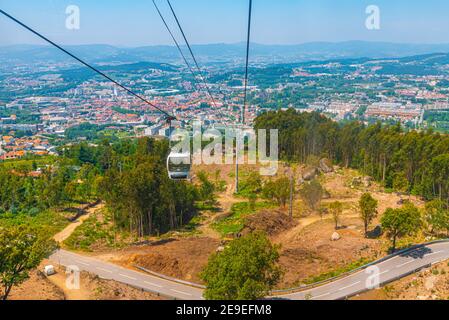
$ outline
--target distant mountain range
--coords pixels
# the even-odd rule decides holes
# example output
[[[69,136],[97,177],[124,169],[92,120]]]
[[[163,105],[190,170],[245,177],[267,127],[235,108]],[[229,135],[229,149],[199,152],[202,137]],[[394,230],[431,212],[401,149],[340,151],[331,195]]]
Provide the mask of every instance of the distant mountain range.
[[[379,42],[350,41],[337,43],[323,42],[315,42],[296,45],[275,45],[251,44],[251,60],[263,63],[279,63],[300,62],[314,60],[324,60],[346,58],[395,58],[436,53],[444,53],[449,52],[449,44],[407,44]],[[65,48],[90,62],[101,63],[129,63],[145,61],[154,61],[166,63],[180,62],[179,54],[176,48],[171,46],[151,46],[132,48],[124,48],[107,45],[80,45],[78,46],[66,46]],[[60,62],[70,61],[70,57],[66,56],[53,47],[33,45],[17,45],[13,46],[0,47],[0,61],[11,63]],[[243,60],[246,45],[240,42],[235,44],[220,44],[194,45],[193,49],[202,63],[227,62]]]

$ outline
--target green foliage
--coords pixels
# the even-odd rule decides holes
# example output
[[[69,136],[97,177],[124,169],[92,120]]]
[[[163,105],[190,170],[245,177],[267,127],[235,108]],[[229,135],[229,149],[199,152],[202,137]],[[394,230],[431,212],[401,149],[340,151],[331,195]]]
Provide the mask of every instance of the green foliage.
[[[120,136],[121,135],[125,134],[126,127],[122,127],[119,125],[114,125],[114,130],[109,129],[110,125],[99,125],[87,123],[84,123],[77,126],[72,127],[68,128],[65,132],[65,136],[67,140],[72,141],[78,140],[82,138],[88,141],[100,142],[105,139],[117,141]],[[126,113],[134,113],[130,111]]]
[[[240,232],[244,227],[246,217],[259,211],[263,209],[269,209],[274,207],[273,203],[267,202],[257,202],[253,203],[249,202],[241,202],[233,205],[231,209],[231,215],[228,217],[217,222],[212,225],[213,229],[220,233],[223,237],[232,234],[236,234]]]
[[[263,194],[265,198],[270,200],[274,200],[281,206],[285,207],[290,196],[290,179],[287,177],[281,177],[275,180],[271,180],[266,183],[263,188]]]
[[[397,239],[401,237],[408,236],[412,236],[417,234],[421,229],[423,225],[420,211],[410,202],[405,204],[402,208],[396,209],[387,209],[382,218],[381,221],[383,229],[385,230],[392,241],[392,250],[395,251],[396,247]]]
[[[29,227],[19,226],[20,227],[0,228],[0,282],[4,288],[0,295],[3,300],[7,299],[13,286],[19,285],[29,277],[29,271],[37,267],[43,259],[53,252],[57,248],[56,244],[49,234],[43,232]]]
[[[169,150],[167,142],[145,138],[138,140],[123,140],[111,144],[109,140],[102,141],[98,146],[82,143],[61,147],[59,158],[49,158],[48,164],[35,161],[12,163],[0,163],[0,216],[33,216],[52,208],[62,207],[75,202],[84,203],[99,199],[104,200],[114,216],[114,223],[120,228],[133,232],[139,236],[164,233],[176,229],[189,222],[196,214],[195,202],[198,198],[199,191],[191,184],[183,182],[174,182],[168,179],[165,166],[165,160]],[[211,200],[214,196],[214,184],[204,180],[201,191],[203,196]],[[39,176],[31,173],[37,167],[41,168]]]
[[[3,108],[5,109],[0,109],[0,118],[7,118],[15,114],[16,118],[17,119],[13,122],[15,123],[26,124],[38,124],[42,121],[40,121],[40,113],[33,110],[29,110],[32,108],[22,108],[14,106],[15,107]]]
[[[215,203],[216,201],[215,196],[216,188],[215,184],[210,181],[208,175],[203,171],[202,171],[197,174],[197,176],[200,182],[199,193],[199,198],[201,201],[205,201],[207,203]]]
[[[378,214],[377,208],[378,206],[378,201],[372,197],[373,196],[369,193],[364,193],[366,194],[363,194],[359,202],[360,212],[361,217],[364,223],[364,228],[365,234],[367,234],[369,226],[376,217]]]
[[[255,195],[257,196],[262,190],[263,181],[258,171],[251,171],[242,177],[242,178],[239,182],[239,190],[238,195],[249,199]]]
[[[426,110],[424,116],[424,120],[430,122],[430,123],[441,122],[449,122],[449,110],[436,111]]]
[[[105,200],[108,208],[113,212],[115,224],[120,228],[132,231],[139,236],[158,234],[177,229],[190,221],[197,214],[195,203],[198,198],[198,190],[192,185],[182,181],[178,182],[172,181],[168,178],[165,166],[165,160],[169,151],[167,142],[161,142],[146,138],[137,141],[137,145],[129,146],[122,146],[122,150],[109,150],[108,155],[112,161],[99,183],[100,197]],[[102,159],[96,160],[102,162],[107,159]],[[211,184],[207,183],[207,189],[209,188]]]
[[[335,228],[337,231],[340,220],[341,215],[343,211],[343,206],[341,202],[336,201],[336,202],[331,203],[329,206],[329,210],[333,218],[335,224]]]
[[[268,112],[256,118],[255,129],[279,129],[279,150],[281,159],[305,162],[312,155],[320,157],[326,157],[335,163],[360,170],[381,182],[388,188],[394,188],[398,191],[419,194],[429,200],[437,197],[443,200],[449,201],[449,136],[437,134],[431,131],[426,132],[402,131],[400,124],[382,126],[379,122],[368,126],[358,122],[350,122],[339,124],[318,113],[301,113],[291,109],[286,111]]]
[[[277,264],[279,257],[279,247],[272,245],[270,241],[264,233],[254,233],[244,237],[233,241],[223,252],[214,254],[209,259],[208,264],[201,275],[206,284],[206,289],[204,295],[207,300],[253,300],[260,299],[268,295],[270,291],[280,280],[282,273]]]
[[[142,115],[142,112],[141,112],[134,110],[127,109],[116,106],[112,107],[112,110],[118,113],[128,115],[126,114]]]
[[[62,159],[58,162],[41,168],[41,173],[37,176],[31,174],[37,164],[23,164],[23,166],[18,165],[11,169],[11,163],[6,163],[0,166],[0,212],[27,213],[31,210],[36,210],[43,211],[49,208],[60,206],[65,203],[75,201],[88,201],[94,198],[96,193],[95,184],[95,180],[98,173],[98,169],[89,164],[84,164],[80,166],[74,166],[68,161]]]
[[[120,238],[116,237],[117,232],[112,220],[112,215],[105,210],[104,209],[101,218],[98,212],[90,217],[80,226],[74,231],[68,239],[64,241],[64,245],[73,250],[92,251],[95,246],[102,246],[110,248],[117,248],[122,246],[124,233],[122,232],[119,234]]]
[[[317,180],[314,180],[309,183],[305,183],[300,190],[300,194],[303,200],[307,205],[309,208],[315,211],[319,209],[321,201],[323,197],[325,191],[321,185]]]
[[[215,173],[215,180],[214,182],[216,191],[219,192],[225,192],[227,188],[227,187],[226,181],[223,180],[222,181],[220,176],[221,172],[220,170],[216,170]]]
[[[49,209],[44,211],[38,212],[31,210],[26,213],[15,214],[11,213],[7,213],[0,215],[0,228],[8,228],[22,226],[28,226],[32,228],[39,229],[46,233],[50,235],[54,235],[64,229],[68,225],[69,221],[64,215],[64,213],[51,209]]]
[[[449,236],[449,208],[447,204],[440,200],[436,199],[426,204],[425,213],[425,219],[427,223],[431,228],[430,232],[433,234],[437,234],[445,232]]]
[[[393,178],[393,189],[400,192],[407,192],[405,191],[409,190],[409,182],[404,172],[398,172],[400,173],[396,173]]]

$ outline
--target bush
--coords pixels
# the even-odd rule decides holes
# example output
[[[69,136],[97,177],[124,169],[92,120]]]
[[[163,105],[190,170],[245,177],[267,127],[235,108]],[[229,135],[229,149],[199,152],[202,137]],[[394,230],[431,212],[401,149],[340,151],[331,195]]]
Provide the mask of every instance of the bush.
[[[263,233],[258,232],[233,241],[223,252],[214,254],[210,258],[207,266],[201,274],[201,278],[206,282],[205,298],[209,300],[254,300],[262,298],[269,294],[270,290],[278,283],[281,278],[282,274],[281,270],[277,264],[279,257],[279,247],[271,244],[267,236]]]

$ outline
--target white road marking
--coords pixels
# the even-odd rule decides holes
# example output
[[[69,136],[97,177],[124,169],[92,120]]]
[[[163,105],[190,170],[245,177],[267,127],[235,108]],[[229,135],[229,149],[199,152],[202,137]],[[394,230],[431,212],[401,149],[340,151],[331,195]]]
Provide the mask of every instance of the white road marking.
[[[95,267],[99,270],[102,271],[109,273],[111,273],[112,275],[113,271],[99,267]]]
[[[424,256],[426,257],[434,255],[439,254],[445,251],[439,251],[431,253],[430,253]]]
[[[340,288],[339,291],[342,291],[346,289],[350,288],[360,283],[361,283],[361,281],[357,281],[359,282],[356,282],[352,284],[345,287]]]
[[[379,272],[379,276],[384,274],[390,272],[390,270],[386,270],[380,273]]]
[[[412,263],[416,261],[415,260],[411,260],[411,261],[406,262],[402,264],[396,266],[396,268],[400,268],[407,265]]]
[[[324,294],[312,297],[312,299],[318,299],[323,297],[331,295],[329,294],[331,293],[326,293]]]
[[[137,280],[137,279],[127,275],[122,274],[118,274],[121,276],[132,280]]]
[[[191,294],[184,292],[173,289],[170,289],[171,291],[181,294],[189,296],[193,296]]]
[[[60,264],[62,260],[69,260],[66,264],[70,264],[70,261],[74,261],[76,265],[77,264],[88,266],[91,264],[77,260],[81,258],[80,256],[61,251],[59,254],[55,255],[51,258],[52,260],[59,259]],[[360,281],[347,286],[340,288],[339,291],[322,294],[311,298],[313,299],[317,299],[321,297],[325,297],[352,287],[362,282]],[[438,251],[429,253],[424,255],[423,258],[431,257],[432,256],[447,252],[449,250],[446,249]],[[377,264],[378,267],[384,264],[391,263],[395,259],[402,258],[398,255],[389,259]],[[193,296],[197,298],[196,295],[190,294],[186,292],[180,291],[173,289],[169,289],[172,291],[184,295],[189,296]],[[414,259],[399,265],[395,268],[399,268],[418,260],[419,259]],[[339,281],[343,281],[346,279],[341,279],[323,286],[335,286]],[[94,263],[93,267],[106,272],[114,273],[114,271],[109,270],[98,267],[97,268]],[[118,274],[121,276],[133,280],[137,281],[138,280],[128,275],[122,274]],[[155,287],[164,288],[156,284],[150,282],[144,281],[147,284]],[[433,250],[444,245],[446,246],[448,244],[437,244],[433,246]],[[391,267],[390,269],[384,271],[379,274],[380,275],[393,271]],[[355,276],[362,273],[364,271],[359,271],[360,272],[353,275]],[[413,253],[418,250],[414,250],[408,253]],[[430,246],[427,248],[432,249],[432,247]],[[204,297],[199,298],[204,300]]]
[[[148,285],[160,288],[163,288],[163,286],[158,285],[151,282],[145,281],[143,282],[147,284],[148,284]]]

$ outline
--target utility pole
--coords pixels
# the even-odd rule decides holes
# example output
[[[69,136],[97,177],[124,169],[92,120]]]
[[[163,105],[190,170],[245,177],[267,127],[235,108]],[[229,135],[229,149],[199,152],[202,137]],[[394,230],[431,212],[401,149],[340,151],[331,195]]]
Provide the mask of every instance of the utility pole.
[[[293,172],[290,168],[290,206],[289,211],[290,215],[290,219],[293,219],[293,197],[294,185]]]
[[[248,79],[249,65],[250,43],[251,35],[252,13],[252,0],[249,0],[248,26],[247,32],[246,51],[246,57],[244,85],[244,99],[242,108],[241,113],[241,119],[242,128],[245,124],[245,110],[247,102]],[[236,131],[236,170],[235,177],[236,175],[235,186],[235,192],[238,193],[239,191],[239,152],[240,146],[239,141],[240,135],[240,131],[238,128]]]
[[[237,125],[235,129],[236,143],[236,147],[235,154],[236,158],[235,159],[236,163],[235,170],[235,193],[237,194],[239,191],[239,151],[240,147],[239,140],[239,129]]]

